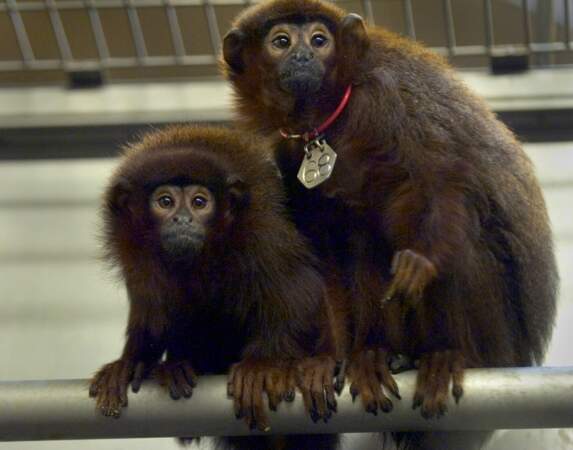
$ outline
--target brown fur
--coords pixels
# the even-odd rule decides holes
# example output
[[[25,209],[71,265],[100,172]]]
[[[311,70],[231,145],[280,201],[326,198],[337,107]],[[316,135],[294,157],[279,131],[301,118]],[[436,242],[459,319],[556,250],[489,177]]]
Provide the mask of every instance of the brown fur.
[[[126,392],[129,382],[137,390],[143,373],[151,371],[169,389],[173,397],[190,396],[195,383],[194,371],[201,373],[225,373],[234,363],[229,382],[237,415],[245,417],[250,427],[267,427],[262,394],[266,390],[273,408],[288,394],[294,395],[294,362],[332,367],[336,353],[335,340],[330,333],[333,327],[324,323],[332,316],[326,309],[326,289],[307,244],[287,218],[284,195],[276,164],[249,142],[228,130],[187,127],[171,127],[148,135],[128,148],[106,191],[103,208],[105,244],[109,261],[120,270],[127,287],[130,305],[126,344],[121,359],[106,366],[93,378],[91,392],[104,414],[117,416],[127,401]],[[155,223],[149,212],[149,196],[156,186],[174,182],[207,186],[215,196],[217,209],[204,249],[189,262],[173,264],[162,255]],[[233,438],[225,443],[234,448],[275,447],[264,438]],[[286,438],[280,448],[302,449],[304,437]],[[311,440],[329,449],[336,437],[329,436]],[[265,386],[250,385],[244,380],[265,379]],[[165,351],[167,355],[165,363],[157,364]],[[249,389],[256,389],[252,396],[244,392]],[[315,353],[323,359],[308,358]]]
[[[444,388],[452,377],[458,399],[461,392],[462,367],[525,366],[541,362],[553,325],[558,280],[546,207],[531,163],[512,134],[499,122],[482,101],[467,90],[441,58],[411,41],[379,28],[368,27],[332,4],[316,0],[270,0],[253,6],[237,17],[232,26],[245,36],[243,45],[226,46],[224,56],[234,55],[234,68],[222,61],[223,70],[235,89],[237,119],[244,127],[275,139],[277,157],[288,188],[291,208],[299,228],[311,238],[329,273],[332,262],[345,273],[352,299],[352,349],[362,360],[364,351],[381,346],[422,360],[415,403],[429,417],[445,412]],[[297,100],[278,87],[275,66],[262,54],[261,39],[270,19],[274,21],[324,20],[336,37],[337,55],[316,96]],[[302,142],[281,139],[277,130],[309,131],[320,124],[335,110],[348,84],[354,85],[350,102],[340,117],[325,132],[325,138],[339,156],[331,179],[310,192],[300,185],[295,176],[303,157]],[[389,271],[394,258],[404,250],[417,265],[415,278],[402,266],[394,275]],[[401,300],[380,305],[389,287]],[[409,440],[417,448],[423,448],[423,437]],[[363,380],[355,380],[363,394],[368,389]],[[416,304],[413,293],[421,293],[422,299]]]

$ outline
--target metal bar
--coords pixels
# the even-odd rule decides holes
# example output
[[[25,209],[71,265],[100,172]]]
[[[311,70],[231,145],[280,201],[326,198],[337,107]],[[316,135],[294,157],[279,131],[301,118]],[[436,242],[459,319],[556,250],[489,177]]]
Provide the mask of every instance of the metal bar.
[[[41,1],[31,1],[23,3],[17,3],[15,9],[19,11],[45,11],[45,4]],[[97,9],[112,8],[122,8],[125,4],[124,0],[97,0]],[[57,6],[58,10],[80,9],[84,8],[83,0],[68,0],[64,3],[59,3]],[[238,5],[251,4],[253,0],[210,0],[211,5],[231,6]],[[137,0],[137,8],[155,7],[159,7],[163,6],[163,0]],[[172,0],[173,6],[202,6],[205,0]],[[3,3],[0,6],[0,11],[4,11],[8,9]]]
[[[444,15],[446,24],[446,38],[449,56],[455,56],[456,39],[454,18],[453,13],[451,0],[443,0]]]
[[[523,25],[524,31],[524,38],[525,46],[529,49],[531,44],[532,38],[531,39],[532,34],[531,19],[529,11],[529,0],[522,0]]]
[[[187,55],[181,58],[177,58],[173,56],[151,56],[141,59],[133,58],[111,57],[105,60],[95,60],[91,59],[71,61],[67,64],[67,69],[84,70],[92,69],[91,70],[115,68],[154,67],[164,67],[176,65],[191,66],[197,66],[212,65],[217,63],[217,58],[213,55]],[[29,70],[52,70],[61,69],[61,61],[52,59],[43,59],[26,62],[20,61],[0,61],[0,71]]]
[[[221,47],[221,39],[215,9],[213,3],[209,0],[204,0],[203,4],[207,21],[209,35],[213,51],[216,55],[218,53]]]
[[[416,38],[415,25],[414,21],[412,4],[411,0],[403,0],[404,17],[405,17],[406,30],[409,37],[415,40]]]
[[[375,21],[372,4],[371,0],[363,0],[361,1],[366,20],[369,25],[373,26],[375,25]]]
[[[493,12],[491,0],[484,0],[484,12],[485,34],[485,42],[488,53],[490,53],[494,45],[494,29]]]
[[[174,50],[176,56],[178,60],[184,57],[186,52],[180,26],[177,15],[176,9],[172,4],[171,0],[164,0],[165,12],[168,20],[171,37]]]
[[[569,0],[563,0],[564,2],[564,13],[565,19],[564,38],[565,44],[568,49],[571,49],[571,13]]]
[[[535,28],[536,40],[544,43],[553,42],[557,39],[556,35],[557,33],[554,15],[554,6],[553,1],[542,1],[536,3],[536,19]],[[546,55],[540,55],[535,58],[536,65],[541,66],[551,66],[555,58],[550,54]]]
[[[148,56],[144,37],[140,21],[138,15],[137,11],[133,3],[133,0],[123,0],[124,7],[126,7],[136,55],[138,60],[141,61]]]
[[[192,66],[212,65],[217,63],[217,58],[211,54],[203,55],[185,55],[182,59],[174,56],[150,56],[140,59],[125,57],[111,57],[105,60],[95,60],[91,59],[70,61],[66,66],[70,69],[93,69],[147,67],[163,67],[175,65]],[[457,46],[452,50],[456,56],[504,55],[528,51],[524,46],[508,45],[499,45],[489,49],[482,45],[469,45],[467,46]],[[0,61],[0,71],[31,70],[54,70],[61,69],[61,60],[43,59],[25,62],[18,60],[8,60]],[[553,42],[551,43],[531,43],[530,50],[531,54],[558,53],[571,52],[564,42]],[[443,55],[451,54],[451,49],[447,47],[430,47],[431,50]]]
[[[15,0],[6,0],[6,5],[16,36],[18,44],[24,65],[25,66],[35,59],[32,47],[29,40],[27,32],[20,13],[17,8],[17,4]]]
[[[30,440],[189,436],[245,435],[250,433],[243,421],[235,420],[232,403],[226,396],[226,377],[222,376],[201,377],[191,399],[173,401],[164,389],[153,383],[147,382],[138,394],[130,394],[128,411],[118,420],[102,417],[95,411],[95,402],[87,396],[87,380],[51,381],[20,381],[0,383],[0,441]],[[438,421],[424,420],[419,411],[411,408],[415,385],[415,372],[407,372],[396,376],[403,400],[393,399],[394,407],[392,413],[375,416],[364,412],[360,401],[353,402],[347,388],[338,400],[338,411],[328,423],[312,423],[305,413],[301,396],[297,395],[294,403],[280,405],[278,413],[270,413],[271,434],[354,432],[372,432],[384,430],[480,430],[532,428],[573,428],[573,368],[513,368],[509,369],[480,369],[468,370],[465,379],[464,397],[457,406],[451,397],[448,401],[448,413]]]
[[[97,8],[95,7],[94,0],[84,0],[84,5],[87,10],[99,57],[102,60],[107,60],[110,56],[109,50],[106,39]]]
[[[45,0],[46,8],[47,8],[50,20],[54,33],[59,51],[62,61],[62,65],[64,65],[73,59],[72,52],[61,19],[54,0]]]

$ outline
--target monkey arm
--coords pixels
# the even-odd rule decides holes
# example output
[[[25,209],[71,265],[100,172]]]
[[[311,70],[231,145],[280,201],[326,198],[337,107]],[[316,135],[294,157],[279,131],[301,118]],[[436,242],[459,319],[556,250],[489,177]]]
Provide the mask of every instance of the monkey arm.
[[[393,279],[386,293],[386,300],[400,294],[414,302],[419,300],[428,284],[441,274],[462,263],[462,255],[458,253],[467,246],[471,221],[463,188],[456,182],[445,179],[431,184],[415,184],[409,180],[404,182],[390,197],[382,213],[382,220],[390,242],[396,251],[393,257],[391,269]]]
[[[160,359],[165,349],[164,330],[165,319],[158,312],[151,302],[136,301],[135,297],[130,294],[130,308],[126,338],[126,342],[121,357],[117,360],[103,366],[92,378],[89,392],[90,396],[95,398],[97,407],[103,415],[117,417],[121,416],[121,408],[128,406],[127,389],[130,384],[133,392],[138,392],[143,379],[149,371]]]
[[[327,420],[336,408],[333,383],[335,367],[335,345],[329,342],[326,346],[321,342],[323,321],[327,322],[327,313],[323,310],[326,292],[320,275],[309,263],[298,261],[289,261],[279,266],[271,262],[260,272],[268,275],[258,289],[249,290],[262,293],[260,310],[254,314],[249,329],[255,330],[243,352],[243,359],[232,367],[229,377],[228,394],[233,397],[236,416],[244,418],[249,426],[264,431],[270,428],[264,405],[264,393],[268,395],[270,409],[275,411],[282,400],[293,401],[295,394],[295,387],[299,387],[311,418],[316,421],[320,419]],[[316,354],[324,346],[325,352]]]

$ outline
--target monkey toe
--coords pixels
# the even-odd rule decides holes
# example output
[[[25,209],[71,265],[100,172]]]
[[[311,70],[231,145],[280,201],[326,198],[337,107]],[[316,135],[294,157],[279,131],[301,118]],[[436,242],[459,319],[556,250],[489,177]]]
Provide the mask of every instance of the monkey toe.
[[[459,352],[448,350],[423,355],[420,360],[420,364],[413,404],[413,409],[420,407],[422,416],[427,419],[438,418],[447,413],[448,407],[449,384],[451,379],[453,384],[451,393],[457,404],[463,394],[463,358]]]
[[[302,394],[305,407],[313,421],[323,420],[326,423],[331,417],[333,412],[337,411],[337,404],[334,393],[335,389],[334,384],[334,377],[337,370],[337,365],[335,360],[329,356],[316,356],[318,357],[307,358],[299,363],[297,370],[299,380],[298,384]],[[338,367],[338,374],[340,374],[340,364]]]
[[[349,369],[349,377],[351,381],[350,392],[354,400],[359,395],[364,407],[367,412],[377,415],[379,411],[387,413],[393,410],[393,403],[384,391],[386,390],[400,400],[398,387],[389,369],[388,364],[387,350],[379,348],[377,349],[368,349],[354,354]]]

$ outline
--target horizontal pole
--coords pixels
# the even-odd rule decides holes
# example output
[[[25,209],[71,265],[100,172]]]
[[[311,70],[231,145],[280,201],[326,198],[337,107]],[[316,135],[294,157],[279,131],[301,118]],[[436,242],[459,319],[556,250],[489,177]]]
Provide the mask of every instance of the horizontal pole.
[[[129,405],[118,420],[104,417],[95,411],[95,401],[87,397],[87,380],[28,381],[0,382],[0,441],[192,436],[249,435],[246,425],[233,417],[232,402],[226,397],[226,380],[224,376],[205,376],[200,379],[191,399],[173,401],[163,388],[151,382],[145,383],[140,392],[129,396]],[[573,367],[563,368],[475,369],[466,371],[464,396],[458,405],[450,398],[446,415],[438,420],[425,420],[412,406],[416,372],[406,372],[396,376],[403,400],[393,399],[394,411],[376,416],[365,413],[358,399],[353,403],[347,388],[338,400],[338,411],[328,423],[313,423],[305,414],[300,394],[293,403],[281,403],[278,413],[270,413],[271,434],[312,433],[369,432],[388,430],[476,430],[538,428],[573,428]]]
[[[198,66],[215,65],[218,57],[214,54],[186,55],[181,56],[176,55],[160,56],[147,56],[139,58],[133,57],[111,57],[104,59],[79,59],[75,60],[51,59],[40,59],[8,60],[0,61],[0,71],[43,70],[88,70],[122,68],[184,66]],[[476,45],[445,47],[431,47],[430,49],[442,55],[454,54],[456,56],[484,56],[490,54],[494,56],[502,56],[514,54],[538,54],[572,52],[565,42],[550,42],[548,43],[532,43],[527,47],[523,45],[500,45],[494,46],[489,50],[486,46]]]

